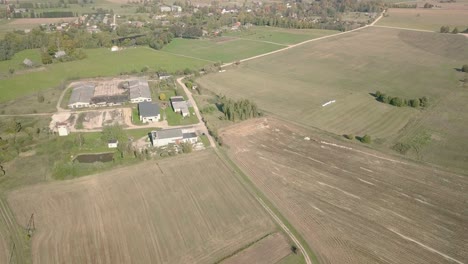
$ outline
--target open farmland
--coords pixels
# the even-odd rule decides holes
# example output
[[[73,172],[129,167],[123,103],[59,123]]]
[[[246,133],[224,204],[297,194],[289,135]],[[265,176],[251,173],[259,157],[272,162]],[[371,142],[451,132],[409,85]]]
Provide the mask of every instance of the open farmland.
[[[468,28],[468,5],[467,8],[453,9],[435,9],[419,8],[415,9],[411,8],[392,8],[387,11],[389,16],[385,17],[378,21],[377,25],[382,26],[386,26],[417,29],[435,31],[439,31],[442,26],[448,26],[452,29],[457,27],[460,32]]]
[[[278,263],[280,261],[284,258],[293,253],[291,251],[289,242],[286,238],[282,233],[276,233],[266,237],[259,241],[250,247],[240,252],[229,258],[225,261],[221,262],[223,264],[243,264],[247,263],[266,264]]]
[[[222,140],[229,146],[228,154],[302,235],[313,249],[321,263],[464,263],[468,258],[467,240],[468,218],[466,207],[468,179],[464,176],[450,173],[382,154],[369,149],[340,142],[293,125],[271,118],[243,122],[221,131]]]
[[[217,62],[219,61],[225,63],[273,51],[285,47],[284,45],[261,42],[235,38],[229,37],[219,37],[221,38],[209,39],[200,39],[200,40],[176,38],[163,48],[162,51],[180,55],[188,56],[205,60],[212,62]]]
[[[309,29],[288,29],[273,27],[257,26],[253,26],[249,28],[239,31],[229,31],[224,34],[224,36],[229,36],[258,41],[266,41],[285,45],[289,45],[324,36],[334,34],[339,32],[331,30]]]
[[[32,239],[33,263],[212,263],[224,257],[275,230],[275,226],[261,207],[246,191],[219,159],[210,150],[199,153],[120,169],[92,176],[69,181],[37,185],[17,190],[9,194],[8,201],[19,223],[25,223],[33,212],[37,230]]]
[[[376,146],[391,147],[403,137],[412,136],[419,131],[409,128],[417,121],[428,116],[434,116],[435,106],[451,114],[461,115],[449,109],[464,109],[466,105],[460,100],[446,101],[447,96],[456,96],[465,97],[468,91],[459,86],[459,80],[463,77],[456,69],[468,61],[468,39],[462,36],[380,28],[368,28],[358,31],[306,44],[278,53],[242,63],[235,68],[227,68],[226,72],[213,74],[202,77],[198,81],[203,88],[234,98],[247,98],[256,102],[260,108],[288,120],[312,127],[316,127],[338,135],[348,134],[361,135],[368,134],[372,136]],[[436,128],[445,130],[437,136],[448,151],[443,156],[428,142],[423,145],[434,155],[429,161],[446,166],[450,162],[450,167],[468,169],[468,153],[459,149],[468,147],[467,133],[462,132],[468,130],[468,123],[454,120],[450,123],[458,129]],[[422,110],[406,107],[400,108],[378,102],[371,94],[378,90],[392,96],[411,99],[426,96],[430,101],[429,109]],[[419,153],[416,158],[426,161],[426,155]],[[430,122],[425,122],[430,134],[433,128]],[[333,100],[337,101],[324,107],[323,104]],[[448,116],[451,121],[456,116]]]
[[[112,52],[108,49],[96,49],[84,50],[88,56],[86,59],[62,63],[55,63],[50,65],[44,66],[45,70],[15,74],[0,80],[0,93],[2,94],[0,102],[6,101],[50,88],[56,87],[67,80],[82,78],[88,78],[102,76],[114,76],[124,72],[140,72],[141,69],[146,66],[153,70],[162,69],[171,72],[187,68],[194,69],[198,69],[209,63],[207,61],[183,57],[161,52],[149,48],[142,47],[138,48],[131,48],[116,52]],[[18,61],[23,61],[26,55],[16,54],[12,61],[4,61],[0,62],[0,69],[7,69],[9,64],[17,65]]]

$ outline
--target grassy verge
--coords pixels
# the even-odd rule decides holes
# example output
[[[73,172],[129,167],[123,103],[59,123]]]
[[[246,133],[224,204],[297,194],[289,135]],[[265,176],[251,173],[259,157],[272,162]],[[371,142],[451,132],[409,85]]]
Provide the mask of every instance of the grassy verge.
[[[229,167],[234,171],[235,175],[237,175],[241,178],[239,180],[244,184],[250,193],[262,199],[265,203],[281,220],[300,242],[303,246],[307,252],[313,263],[318,263],[318,260],[316,256],[309,246],[308,244],[300,234],[289,222],[279,211],[268,199],[255,185],[249,178],[229,157],[224,148],[218,148],[219,151],[215,151],[218,155],[225,163]]]
[[[207,135],[200,135],[199,137],[203,144],[206,148],[210,147],[210,143],[208,138]]]
[[[133,107],[135,108],[132,108],[132,124],[136,125],[141,126],[147,125],[147,123],[143,123],[140,119],[140,118],[137,107]]]
[[[196,115],[192,114],[193,112],[194,114],[194,109],[191,107],[189,108],[190,116],[185,118],[179,113],[174,112],[172,108],[172,107],[169,106],[164,110],[168,124],[171,126],[188,125],[200,123]]]

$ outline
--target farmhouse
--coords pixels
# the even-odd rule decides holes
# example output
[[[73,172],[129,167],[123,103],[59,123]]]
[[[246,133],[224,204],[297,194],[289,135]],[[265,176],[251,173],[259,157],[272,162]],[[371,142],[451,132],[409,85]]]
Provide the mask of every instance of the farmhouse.
[[[197,142],[198,140],[197,134],[193,130],[185,129],[165,129],[167,130],[153,131],[150,134],[150,138],[152,145],[158,147],[165,146],[169,144],[179,144],[184,142],[188,142],[193,144]]]
[[[64,122],[57,122],[56,124],[56,128],[59,135],[60,136],[68,136],[70,132],[68,124]]]
[[[151,93],[149,87],[148,82],[144,80],[132,80],[128,82],[128,86],[130,95],[130,99],[131,103],[137,103],[146,101],[148,102],[152,101],[151,97]]]
[[[89,107],[90,105],[91,100],[94,94],[95,86],[94,84],[81,84],[78,86],[73,88],[71,96],[69,102],[68,107],[71,108],[78,108]]]
[[[174,96],[170,98],[171,104],[174,111],[175,112],[181,113],[183,117],[189,116],[190,115],[187,102],[182,96]]]
[[[138,104],[138,108],[140,121],[144,123],[160,121],[160,112],[159,105],[156,103],[147,102],[143,102]]]

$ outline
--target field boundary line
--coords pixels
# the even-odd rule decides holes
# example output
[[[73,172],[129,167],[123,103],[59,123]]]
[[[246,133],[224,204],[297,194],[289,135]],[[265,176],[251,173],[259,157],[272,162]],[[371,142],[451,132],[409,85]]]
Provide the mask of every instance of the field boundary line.
[[[319,263],[317,258],[308,244],[305,240],[301,235],[274,206],[272,202],[267,199],[266,195],[261,192],[244,172],[238,167],[236,163],[229,158],[227,154],[222,150],[217,148],[213,148],[215,152],[228,169],[232,170],[234,174],[246,189],[250,195],[254,197],[273,219],[283,230],[288,237],[295,243],[296,243],[301,252],[302,253],[307,264]],[[308,253],[312,254],[313,263]],[[307,245],[304,248],[303,244]]]
[[[404,30],[412,31],[425,32],[436,33],[436,31],[425,30],[419,29],[410,28],[396,27],[391,26],[377,25],[373,25],[374,27],[383,28],[395,29]]]

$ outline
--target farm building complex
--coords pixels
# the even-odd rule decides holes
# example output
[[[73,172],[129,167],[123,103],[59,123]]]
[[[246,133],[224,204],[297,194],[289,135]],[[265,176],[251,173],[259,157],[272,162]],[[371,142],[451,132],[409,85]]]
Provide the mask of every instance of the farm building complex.
[[[150,89],[147,80],[138,79],[134,80],[116,80],[100,82],[79,83],[74,86],[69,100],[68,107],[72,108],[97,107],[104,106],[120,105],[127,102],[135,103],[152,101]]]
[[[150,132],[150,139],[153,146],[158,147],[165,146],[169,144],[178,144],[182,143],[187,142],[194,144],[198,141],[198,137],[194,130],[187,129],[164,129],[166,130],[154,131]]]

